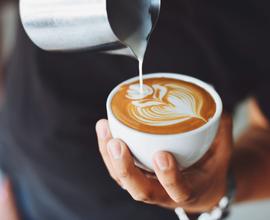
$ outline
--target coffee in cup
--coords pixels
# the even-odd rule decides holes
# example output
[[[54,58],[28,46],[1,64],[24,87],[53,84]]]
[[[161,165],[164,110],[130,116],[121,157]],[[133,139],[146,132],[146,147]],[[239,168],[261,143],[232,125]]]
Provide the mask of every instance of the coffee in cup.
[[[111,106],[113,113],[117,119],[127,126],[136,130],[153,134],[176,134],[190,131],[200,127],[207,123],[213,116],[216,110],[216,105],[214,100],[206,90],[197,85],[185,81],[169,78],[161,77],[159,78],[149,78],[144,80],[143,91],[141,94],[139,81],[134,82],[122,85],[112,99]]]

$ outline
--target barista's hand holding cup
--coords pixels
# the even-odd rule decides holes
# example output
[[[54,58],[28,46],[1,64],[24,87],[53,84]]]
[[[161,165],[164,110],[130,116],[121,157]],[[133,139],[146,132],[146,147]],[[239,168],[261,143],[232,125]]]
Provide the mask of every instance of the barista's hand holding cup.
[[[114,89],[109,96],[107,102],[107,111],[110,129],[113,137],[120,139],[126,143],[136,160],[138,165],[149,170],[153,171],[153,157],[156,152],[163,151],[171,152],[175,157],[179,164],[183,168],[188,167],[195,163],[204,155],[211,145],[217,132],[222,111],[222,103],[220,97],[211,86],[197,79],[179,74],[149,74],[144,77],[144,90],[142,94],[139,89],[138,78],[131,79],[121,84]]]
[[[109,96],[107,102],[108,121],[102,120],[97,123],[97,132],[100,151],[111,176],[137,200],[170,208],[183,207],[188,211],[195,212],[205,211],[216,205],[220,198],[224,195],[226,187],[226,175],[231,152],[232,141],[231,132],[231,118],[226,116],[221,117],[222,109],[221,99],[212,86],[192,77],[176,74],[160,73],[145,75],[144,80],[144,92],[140,93],[138,82],[138,78],[131,79],[121,84],[114,89]],[[155,172],[157,178],[153,178],[139,168]],[[207,156],[201,159],[208,152]],[[221,124],[218,132],[220,120]],[[136,161],[134,165],[134,157]]]

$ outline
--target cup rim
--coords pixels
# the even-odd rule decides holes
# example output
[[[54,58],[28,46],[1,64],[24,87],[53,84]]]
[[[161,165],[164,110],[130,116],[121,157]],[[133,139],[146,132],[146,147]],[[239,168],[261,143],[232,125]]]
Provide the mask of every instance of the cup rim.
[[[206,90],[211,96],[214,100],[216,105],[216,110],[214,116],[205,124],[200,127],[194,129],[189,131],[171,134],[159,134],[149,133],[137,130],[126,125],[119,120],[114,114],[111,107],[111,103],[112,99],[116,93],[122,85],[131,83],[135,81],[139,80],[139,76],[133,77],[129,79],[124,81],[115,87],[110,93],[107,99],[106,106],[108,112],[107,113],[111,115],[115,120],[128,130],[137,133],[143,134],[149,136],[164,136],[173,137],[181,135],[181,136],[192,135],[193,135],[207,129],[218,120],[220,119],[223,110],[223,106],[222,101],[219,95],[216,91],[213,86],[201,80],[187,75],[176,73],[165,73],[158,72],[160,73],[154,73],[144,74],[143,78],[145,79],[152,78],[163,78],[161,77],[176,79],[188,82],[196,85]]]

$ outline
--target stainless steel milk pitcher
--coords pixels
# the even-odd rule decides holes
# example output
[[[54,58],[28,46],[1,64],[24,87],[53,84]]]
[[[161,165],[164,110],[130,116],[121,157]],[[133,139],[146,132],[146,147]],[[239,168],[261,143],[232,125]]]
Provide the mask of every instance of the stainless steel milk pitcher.
[[[149,37],[158,19],[160,8],[160,0],[20,0],[20,14],[23,25],[26,32],[33,42],[39,47],[45,50],[61,51],[72,50],[80,50],[85,49],[103,51],[113,51],[116,53],[133,56],[133,53],[127,47],[126,40],[135,33],[139,31],[144,33],[145,36]]]

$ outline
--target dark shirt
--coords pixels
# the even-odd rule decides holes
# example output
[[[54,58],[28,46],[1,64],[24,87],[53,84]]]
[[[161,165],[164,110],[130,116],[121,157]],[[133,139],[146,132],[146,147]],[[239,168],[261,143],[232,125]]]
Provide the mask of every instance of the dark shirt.
[[[95,124],[98,119],[106,117],[105,104],[106,98],[112,88],[122,81],[138,74],[136,61],[128,57],[108,55],[89,51],[63,53],[42,51],[33,45],[19,24],[15,49],[6,69],[7,75],[6,98],[1,115],[0,163],[7,173],[12,178],[17,197],[18,206],[25,219],[44,220],[75,220],[79,219],[100,220],[127,220],[147,219],[163,220],[177,219],[172,211],[167,210],[134,202],[126,192],[122,190],[111,180],[99,155],[95,134]],[[151,39],[145,60],[144,72],[171,72],[182,73],[197,77],[214,85],[222,97],[226,111],[232,111],[239,101],[250,95],[255,96],[265,114],[270,117],[270,107],[268,95],[270,90],[269,76],[270,66],[268,54],[270,50],[270,18],[268,1],[216,1],[172,0],[163,2],[160,19]]]

